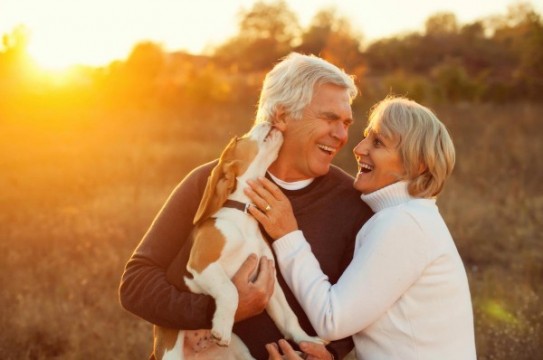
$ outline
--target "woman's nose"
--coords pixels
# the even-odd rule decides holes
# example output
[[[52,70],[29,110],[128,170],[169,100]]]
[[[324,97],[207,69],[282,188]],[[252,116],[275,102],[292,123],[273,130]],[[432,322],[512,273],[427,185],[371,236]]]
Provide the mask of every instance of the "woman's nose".
[[[360,156],[362,155],[366,155],[367,153],[367,147],[365,144],[365,139],[362,139],[353,149],[353,153]]]

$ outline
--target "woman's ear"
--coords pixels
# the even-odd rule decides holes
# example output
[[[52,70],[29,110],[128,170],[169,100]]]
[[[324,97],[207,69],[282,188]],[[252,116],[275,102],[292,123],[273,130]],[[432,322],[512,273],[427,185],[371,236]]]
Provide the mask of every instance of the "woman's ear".
[[[418,175],[420,175],[427,171],[428,169],[428,168],[425,164],[421,163],[420,162],[418,169]]]
[[[286,131],[287,125],[287,114],[283,106],[278,106],[273,117],[272,123],[273,127],[277,129],[282,132]]]

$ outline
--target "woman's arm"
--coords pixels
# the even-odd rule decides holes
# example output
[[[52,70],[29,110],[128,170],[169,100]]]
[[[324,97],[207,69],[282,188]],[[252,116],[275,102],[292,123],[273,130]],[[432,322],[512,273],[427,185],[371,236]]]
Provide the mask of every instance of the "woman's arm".
[[[257,207],[249,209],[252,215],[260,222],[273,239],[278,239],[272,243],[282,275],[304,310],[318,335],[328,340],[333,340],[350,336],[364,329],[385,313],[394,303],[420,276],[427,263],[427,244],[425,236],[412,216],[404,212],[396,212],[393,216],[377,214],[358,232],[354,257],[336,284],[332,285],[322,270],[302,232],[298,231],[294,216],[288,200],[274,184],[266,179],[259,179],[259,182],[250,182],[251,188],[247,193]],[[267,204],[272,210],[265,211]],[[335,243],[330,238],[330,247]]]
[[[361,230],[357,237],[357,246],[353,259],[336,284],[332,285],[322,271],[308,244],[300,231],[293,232],[273,243],[280,269],[287,283],[304,309],[319,336],[329,340],[341,338],[355,334],[364,329],[384,314],[420,276],[427,263],[425,243],[420,229],[410,216],[406,214],[394,217],[393,225],[378,218],[368,223],[371,227],[370,231]]]

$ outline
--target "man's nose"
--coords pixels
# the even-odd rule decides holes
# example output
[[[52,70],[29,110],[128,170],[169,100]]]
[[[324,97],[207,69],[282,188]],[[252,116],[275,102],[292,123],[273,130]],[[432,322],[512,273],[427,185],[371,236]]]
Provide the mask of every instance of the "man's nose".
[[[333,130],[333,136],[338,139],[342,141],[347,141],[348,137],[348,127],[346,127],[343,123],[343,122],[338,121]]]

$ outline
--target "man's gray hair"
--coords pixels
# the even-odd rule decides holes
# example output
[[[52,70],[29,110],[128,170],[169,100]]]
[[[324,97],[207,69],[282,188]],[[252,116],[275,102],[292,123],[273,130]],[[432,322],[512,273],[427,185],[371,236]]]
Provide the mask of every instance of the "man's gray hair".
[[[311,101],[316,87],[323,84],[332,84],[347,90],[351,101],[357,96],[358,90],[354,82],[354,78],[336,66],[320,58],[312,55],[304,55],[293,52],[280,61],[266,76],[263,85],[259,100],[255,123],[272,122],[273,118],[278,107],[282,106],[288,115],[295,119],[301,119],[305,108]]]

